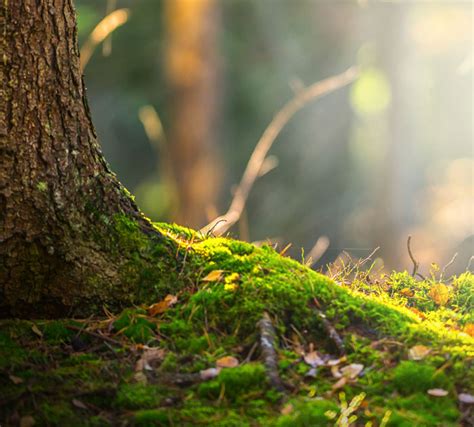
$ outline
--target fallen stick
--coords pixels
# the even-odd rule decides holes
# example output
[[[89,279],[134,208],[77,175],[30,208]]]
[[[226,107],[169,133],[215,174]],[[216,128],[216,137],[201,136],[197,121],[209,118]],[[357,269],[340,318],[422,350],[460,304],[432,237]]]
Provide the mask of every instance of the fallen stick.
[[[345,347],[342,339],[334,327],[329,321],[323,312],[319,309],[315,309],[316,312],[321,321],[324,328],[327,334],[335,344],[341,356],[345,354]]]
[[[270,385],[278,391],[285,393],[286,389],[279,376],[278,369],[278,360],[275,348],[275,340],[276,334],[272,323],[268,313],[265,312],[261,320],[257,323],[260,330],[260,343],[267,375]]]

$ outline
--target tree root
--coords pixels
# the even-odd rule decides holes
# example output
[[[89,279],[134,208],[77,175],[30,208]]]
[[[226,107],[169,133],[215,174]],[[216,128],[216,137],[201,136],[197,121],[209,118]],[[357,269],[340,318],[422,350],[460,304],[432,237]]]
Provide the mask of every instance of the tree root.
[[[261,320],[257,323],[260,330],[260,343],[267,375],[270,385],[278,391],[284,393],[287,391],[282,381],[279,376],[278,369],[278,358],[275,349],[275,340],[276,334],[271,319],[267,312],[265,312]]]

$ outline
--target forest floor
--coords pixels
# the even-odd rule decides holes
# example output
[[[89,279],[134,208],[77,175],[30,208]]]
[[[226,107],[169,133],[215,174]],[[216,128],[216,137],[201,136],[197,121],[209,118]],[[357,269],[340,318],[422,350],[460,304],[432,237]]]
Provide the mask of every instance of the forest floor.
[[[473,405],[474,368],[474,275],[468,272],[448,279],[435,266],[430,277],[421,279],[406,272],[379,273],[369,259],[333,266],[330,276],[317,273],[267,246],[260,248],[231,239],[200,237],[186,229],[162,225],[163,229],[185,248],[182,274],[186,285],[172,295],[163,296],[152,305],[130,307],[119,313],[111,313],[105,306],[103,316],[85,319],[39,320],[4,320],[0,322],[0,426],[102,426],[106,425],[171,426],[211,425],[216,426],[443,426],[474,425]]]

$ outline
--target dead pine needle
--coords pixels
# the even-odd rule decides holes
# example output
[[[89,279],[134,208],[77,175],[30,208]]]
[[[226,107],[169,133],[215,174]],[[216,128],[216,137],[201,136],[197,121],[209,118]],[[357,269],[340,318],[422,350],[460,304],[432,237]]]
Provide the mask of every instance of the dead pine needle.
[[[301,90],[286,104],[278,112],[268,126],[257,143],[247,164],[245,171],[237,188],[229,208],[225,214],[219,217],[200,230],[205,234],[212,228],[215,235],[219,236],[226,232],[238,221],[241,216],[247,201],[250,192],[257,178],[261,175],[268,153],[274,142],[284,127],[296,113],[309,103],[351,83],[357,78],[358,72],[355,67],[351,67],[342,73],[315,83],[308,87]]]
[[[270,385],[278,391],[286,394],[286,389],[280,378],[278,371],[278,357],[275,348],[275,340],[276,335],[274,327],[270,318],[269,314],[265,312],[262,318],[258,323],[258,325],[260,332],[260,343],[267,375]]]

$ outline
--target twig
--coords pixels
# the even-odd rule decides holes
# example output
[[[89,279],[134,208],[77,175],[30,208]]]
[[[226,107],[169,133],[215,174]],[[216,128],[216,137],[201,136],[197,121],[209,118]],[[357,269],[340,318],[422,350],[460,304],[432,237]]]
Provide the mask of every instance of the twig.
[[[352,67],[340,74],[320,81],[299,92],[278,112],[265,130],[258,142],[249,160],[244,173],[235,193],[233,199],[227,212],[204,227],[201,231],[205,233],[212,227],[215,235],[222,235],[239,220],[251,190],[255,182],[259,175],[266,158],[267,154],[280,132],[293,116],[297,112],[301,109],[308,103],[347,85],[355,80],[358,73],[356,67]]]
[[[129,17],[130,13],[129,9],[118,9],[109,14],[97,24],[80,50],[80,64],[81,72],[83,72],[93,53],[98,44],[102,42],[117,28],[126,23]]]
[[[468,262],[466,269],[466,271],[469,271],[471,267],[471,265],[474,260],[474,255],[472,256],[471,256]]]
[[[257,323],[260,330],[260,343],[261,347],[267,374],[270,383],[277,391],[286,392],[286,390],[279,376],[277,354],[275,350],[275,338],[276,334],[269,315],[265,312],[261,320]]]
[[[314,265],[324,254],[327,250],[330,244],[330,239],[326,236],[320,236],[316,241],[314,245],[310,251],[308,255],[308,263],[310,267]]]
[[[257,348],[258,344],[258,342],[255,342],[252,346],[248,354],[242,363],[242,364],[249,363],[254,353]]]
[[[125,345],[118,341],[104,335],[103,335],[81,328],[70,325],[66,325],[66,328],[80,333],[84,333],[89,335],[103,340],[113,344],[116,345],[123,347]]]
[[[449,262],[444,266],[440,275],[440,281],[442,281],[445,273],[448,268],[453,264],[456,259],[458,255],[458,253],[455,253]]]
[[[329,321],[324,313],[320,309],[315,309],[317,314],[321,321],[326,332],[336,346],[341,356],[345,354],[345,347],[342,339],[334,327]]]
[[[419,264],[414,257],[412,252],[411,249],[410,242],[411,244],[411,237],[413,236],[409,235],[407,241],[407,245],[408,253],[413,264],[413,267],[412,276],[415,277],[417,273],[418,267],[419,269]]]

